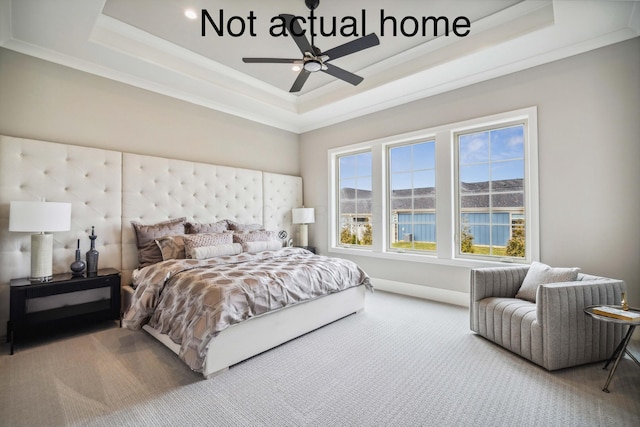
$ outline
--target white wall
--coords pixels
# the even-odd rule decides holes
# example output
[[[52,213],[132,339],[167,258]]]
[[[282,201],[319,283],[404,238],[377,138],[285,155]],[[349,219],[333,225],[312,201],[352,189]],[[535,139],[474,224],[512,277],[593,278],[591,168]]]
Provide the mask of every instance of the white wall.
[[[298,135],[137,88],[4,49],[0,48],[0,134],[142,154],[259,170],[299,176]]]
[[[301,138],[301,168],[304,184],[305,206],[316,207],[316,223],[310,226],[310,244],[316,245],[321,253],[327,254],[327,229],[328,179],[326,158],[328,149],[458,121],[533,106],[538,106],[541,261],[556,266],[580,266],[583,272],[622,279],[627,282],[631,305],[640,306],[640,166],[640,37],[629,41],[482,83],[304,134]],[[351,256],[373,277],[468,293],[469,268]]]

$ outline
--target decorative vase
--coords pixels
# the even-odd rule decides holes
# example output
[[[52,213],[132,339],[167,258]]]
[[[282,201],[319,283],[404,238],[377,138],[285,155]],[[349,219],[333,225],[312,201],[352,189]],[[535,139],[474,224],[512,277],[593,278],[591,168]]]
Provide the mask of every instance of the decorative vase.
[[[96,238],[94,226],[92,226],[92,232],[89,238],[91,242],[90,250],[86,252],[86,257],[87,273],[87,277],[96,276],[98,271],[98,262],[99,252],[95,248],[95,242]]]
[[[622,292],[621,299],[621,306],[622,310],[627,311],[629,310],[628,302],[627,301],[625,292]]]
[[[85,262],[81,260],[80,243],[80,239],[78,239],[77,244],[77,248],[75,252],[75,261],[71,263],[70,268],[72,272],[73,277],[82,277],[86,266]]]

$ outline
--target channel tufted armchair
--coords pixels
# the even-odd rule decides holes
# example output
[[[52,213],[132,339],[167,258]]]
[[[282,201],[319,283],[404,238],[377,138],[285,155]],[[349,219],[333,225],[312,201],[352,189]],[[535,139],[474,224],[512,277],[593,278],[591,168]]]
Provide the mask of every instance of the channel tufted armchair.
[[[620,304],[621,294],[626,288],[624,281],[578,273],[575,268],[574,280],[538,284],[531,284],[533,274],[529,274],[528,282],[529,294],[521,288],[530,268],[549,268],[543,264],[533,262],[532,266],[519,266],[480,268],[471,270],[470,307],[470,322],[471,330],[505,348],[551,371],[563,368],[604,360],[610,357],[624,334],[622,325],[597,321],[583,312],[586,306],[599,304]]]

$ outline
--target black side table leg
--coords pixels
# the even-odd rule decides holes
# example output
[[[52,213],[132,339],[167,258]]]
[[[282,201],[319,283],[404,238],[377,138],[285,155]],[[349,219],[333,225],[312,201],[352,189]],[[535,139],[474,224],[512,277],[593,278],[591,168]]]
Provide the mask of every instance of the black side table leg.
[[[604,392],[609,393],[608,387],[610,383],[621,358],[622,358],[626,351],[626,348],[635,328],[635,325],[631,325],[626,335],[620,344],[622,346],[619,352],[612,369],[610,372],[604,387],[603,390]]]
[[[624,342],[624,337],[620,342],[617,347],[614,351],[611,356],[607,361],[602,370],[606,370],[609,364],[618,357],[619,353],[622,351]]]

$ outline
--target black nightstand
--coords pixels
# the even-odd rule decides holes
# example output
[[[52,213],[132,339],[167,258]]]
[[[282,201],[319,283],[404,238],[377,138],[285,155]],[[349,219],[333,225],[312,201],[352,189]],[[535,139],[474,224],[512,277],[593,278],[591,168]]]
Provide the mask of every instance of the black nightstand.
[[[43,283],[32,283],[27,278],[10,280],[10,319],[7,325],[7,339],[11,344],[11,354],[14,354],[14,341],[45,332],[58,330],[62,327],[81,324],[91,321],[121,319],[121,304],[120,271],[113,269],[100,269],[95,277],[72,277],[71,273],[58,274],[54,275],[51,281]],[[99,288],[110,288],[109,297],[75,304],[65,304],[56,308],[47,308],[37,311],[29,309],[30,302],[34,306],[35,299],[70,293],[85,291]]]
[[[297,247],[305,249],[313,253],[314,254],[316,254],[316,248],[311,246],[297,246]]]

